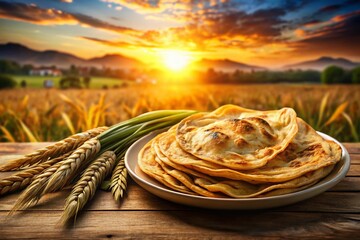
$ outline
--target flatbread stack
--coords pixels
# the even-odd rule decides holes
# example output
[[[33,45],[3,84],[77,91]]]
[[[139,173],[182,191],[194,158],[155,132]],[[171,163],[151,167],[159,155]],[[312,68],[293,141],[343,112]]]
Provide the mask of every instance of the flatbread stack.
[[[290,108],[270,111],[257,111],[243,108],[233,105],[225,105],[210,113],[198,113],[184,119],[178,124],[158,135],[145,145],[138,155],[138,165],[144,173],[171,189],[184,193],[209,197],[249,198],[280,195],[301,190],[313,185],[330,173],[341,158],[342,151],[340,146],[334,142],[323,139],[319,134],[300,118],[298,118],[294,110]]]

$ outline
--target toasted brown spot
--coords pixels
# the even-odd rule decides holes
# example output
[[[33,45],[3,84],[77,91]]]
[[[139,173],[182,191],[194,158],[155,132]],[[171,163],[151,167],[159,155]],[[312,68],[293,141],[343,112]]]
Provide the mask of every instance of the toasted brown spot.
[[[268,156],[273,154],[274,150],[270,148],[269,148],[265,150],[264,153],[265,156]]]
[[[301,166],[303,164],[301,162],[297,161],[293,161],[290,163],[290,167],[295,167],[296,168]]]
[[[213,141],[217,144],[221,144],[225,142],[225,141],[229,139],[229,136],[221,132],[215,131],[217,132],[213,132],[209,134],[210,137],[212,141]]]
[[[275,137],[268,132],[265,128],[260,127],[260,130],[263,136],[264,135],[267,139],[271,140],[275,138]]]
[[[249,134],[255,131],[255,129],[251,123],[245,120],[241,120],[234,122],[235,128],[235,132],[241,134]]]
[[[249,143],[245,140],[243,138],[239,138],[234,141],[235,145],[239,147],[239,148],[249,145]]]
[[[307,177],[311,177],[314,173],[314,171],[309,171],[311,172],[307,172],[306,174],[303,174]]]
[[[318,148],[321,148],[323,146],[320,144],[315,144],[313,145],[312,145],[305,149],[307,151],[312,151]]]
[[[209,128],[204,131],[206,132],[214,132],[220,129],[219,127],[215,126],[210,128]]]
[[[241,119],[236,118],[228,120],[236,124],[237,122],[241,121]]]
[[[303,150],[298,153],[299,156],[307,157],[308,156],[312,156],[314,151],[316,151],[314,150],[321,152],[319,151],[323,152],[322,145],[320,144],[316,144],[312,145]]]
[[[253,121],[257,123],[265,128],[267,128],[271,130],[272,130],[271,127],[268,122],[261,118],[257,117],[251,117],[246,119],[249,119],[247,120]]]

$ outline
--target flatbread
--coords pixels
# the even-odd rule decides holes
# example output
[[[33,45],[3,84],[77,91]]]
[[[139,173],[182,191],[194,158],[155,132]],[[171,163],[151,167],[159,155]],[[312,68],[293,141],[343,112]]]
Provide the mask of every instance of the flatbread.
[[[201,159],[233,169],[242,170],[258,168],[265,165],[270,160],[285,149],[294,137],[298,130],[295,111],[290,108],[284,108],[279,110],[267,111],[256,111],[239,107],[234,105],[225,105],[210,113],[204,113],[196,114],[186,118],[179,123],[176,135],[176,139],[182,149]]]
[[[151,141],[145,145],[138,155],[138,165],[143,172],[159,182],[170,188],[180,192],[191,194],[195,194],[188,188],[180,182],[177,179],[166,173],[156,161],[155,159],[156,155],[152,150],[151,147],[152,141]]]
[[[208,190],[212,192],[220,192],[234,198],[248,198],[255,197],[268,192],[275,190],[280,190],[276,193],[289,193],[296,188],[300,188],[303,186],[309,185],[318,180],[328,175],[333,169],[334,165],[331,165],[305,174],[300,177],[286,182],[270,184],[252,184],[242,181],[227,180],[218,182],[211,182],[208,180],[197,178],[195,183]],[[281,190],[286,189],[288,190]]]
[[[290,107],[274,111],[257,111],[243,108],[232,105],[226,105],[210,113],[199,113],[186,118],[165,132],[158,135],[144,146],[138,156],[138,165],[143,172],[168,187],[180,192],[208,197],[252,198],[276,196],[302,190],[315,184],[330,173],[336,164],[341,160],[342,152],[341,148],[337,143],[323,139],[317,132],[301,119],[296,117],[296,113]]]
[[[253,170],[245,170],[241,171],[232,169],[198,158],[191,154],[183,150],[175,139],[175,131],[170,131],[160,137],[158,141],[158,145],[164,155],[171,161],[177,164],[190,168],[207,175],[215,177],[221,177],[236,180],[243,180],[251,183],[258,182],[284,182],[298,177],[308,172],[316,170],[320,168],[335,164],[341,159],[341,147],[334,142],[325,140],[314,130],[302,120],[298,117],[297,121],[299,130],[296,136],[286,150],[275,157],[264,166]]]
[[[197,172],[181,165],[175,164],[168,160],[157,145],[162,136],[167,133],[163,133],[154,138],[152,142],[152,147],[155,151],[157,156],[156,160],[166,172],[181,182],[191,190],[203,196],[210,197],[219,197],[219,195],[214,195],[214,193],[221,193],[236,198],[263,197],[284,194],[298,191],[310,186],[329,174],[333,170],[334,165],[327,166],[307,173],[299,177],[289,181],[278,183],[249,183],[245,181],[214,178]],[[165,163],[168,163],[172,166],[169,166]]]

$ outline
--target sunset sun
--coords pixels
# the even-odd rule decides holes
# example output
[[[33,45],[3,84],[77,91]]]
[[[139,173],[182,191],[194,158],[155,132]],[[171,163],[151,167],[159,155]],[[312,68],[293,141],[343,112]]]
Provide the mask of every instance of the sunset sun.
[[[161,55],[164,66],[169,69],[173,71],[178,71],[184,69],[189,63],[191,59],[188,53],[182,51],[176,50],[167,50],[163,52],[162,51]]]

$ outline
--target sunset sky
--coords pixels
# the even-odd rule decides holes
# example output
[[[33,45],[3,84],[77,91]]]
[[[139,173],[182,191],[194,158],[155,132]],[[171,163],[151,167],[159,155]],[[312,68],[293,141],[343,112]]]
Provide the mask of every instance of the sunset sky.
[[[297,1],[265,1],[261,0],[249,1],[245,0],[237,1],[223,0],[203,1],[189,0],[185,1],[173,0],[133,0],[15,0],[13,1],[0,1],[0,43],[14,42],[23,44],[33,49],[42,50],[52,49],[70,53],[85,58],[101,56],[108,53],[117,53],[136,58],[147,63],[155,62],[170,52],[175,51],[192,60],[204,58],[215,59],[222,59],[226,58],[245,63],[271,67],[278,67],[283,65],[324,56],[343,57],[360,62],[360,0],[338,1],[315,1],[311,0]]]

